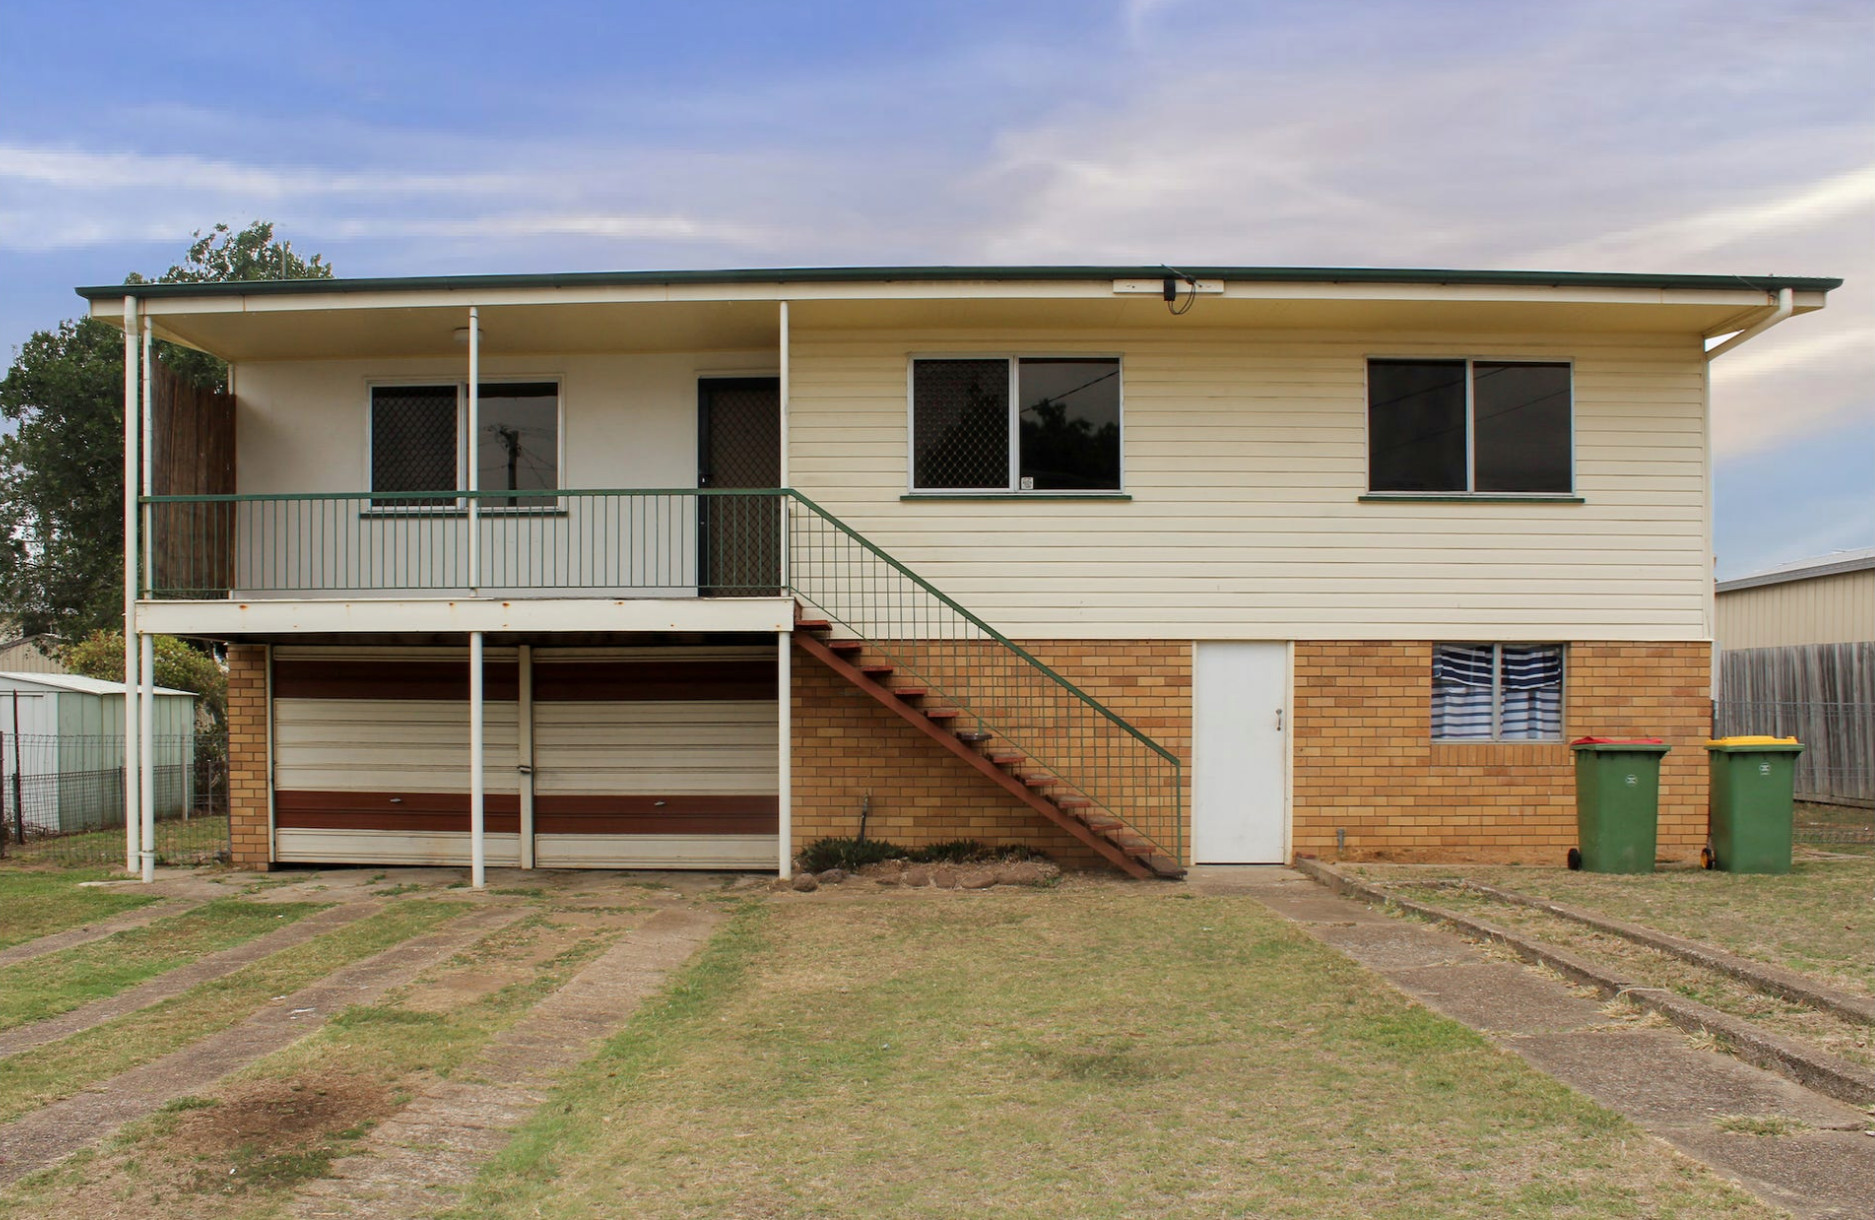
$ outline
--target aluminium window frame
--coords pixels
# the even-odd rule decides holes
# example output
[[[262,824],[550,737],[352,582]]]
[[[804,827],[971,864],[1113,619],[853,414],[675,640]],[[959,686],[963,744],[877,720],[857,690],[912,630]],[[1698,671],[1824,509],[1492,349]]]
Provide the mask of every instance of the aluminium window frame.
[[[1127,495],[1126,443],[1125,356],[1119,351],[990,350],[975,349],[959,351],[922,351],[909,353],[906,360],[906,448],[905,499],[1009,498],[1084,499],[1115,499]],[[1119,459],[1117,487],[1096,489],[1021,489],[1019,362],[1023,360],[1112,360],[1118,373]],[[1004,360],[1007,366],[1009,404],[1006,484],[1001,487],[922,488],[916,485],[916,434],[915,365],[922,360]]]
[[[1576,501],[1578,497],[1576,359],[1572,357],[1521,355],[1432,355],[1421,352],[1408,354],[1370,353],[1363,357],[1363,457],[1365,469],[1363,500],[1398,500],[1419,501],[1434,499],[1489,501],[1501,500],[1541,502]],[[1423,491],[1373,489],[1371,371],[1373,362],[1463,363],[1465,367],[1465,464],[1466,486],[1463,490]],[[1564,366],[1569,370],[1568,489],[1563,491],[1478,491],[1476,485],[1475,365],[1482,363]]]
[[[1429,736],[1431,744],[1438,746],[1493,745],[1551,745],[1565,743],[1569,738],[1567,725],[1568,719],[1569,647],[1567,642],[1438,640],[1433,643],[1434,657],[1441,646],[1477,648],[1488,647],[1492,648],[1491,735],[1487,738],[1456,738]],[[1502,650],[1507,647],[1524,648],[1555,648],[1561,655],[1561,679],[1557,686],[1559,703],[1558,732],[1556,736],[1507,738],[1502,736]],[[1429,714],[1431,697],[1436,696],[1436,680],[1429,694]]]
[[[363,416],[364,445],[363,452],[364,483],[370,484],[373,464],[375,389],[454,385],[456,392],[456,488],[435,490],[466,491],[468,463],[474,460],[474,437],[470,435],[468,412],[468,379],[412,375],[366,379]],[[537,499],[554,498],[554,505],[502,506],[484,498],[477,515],[522,516],[564,515],[567,511],[565,492],[566,452],[566,399],[564,375],[559,373],[486,375],[479,380],[480,386],[552,383],[555,387],[556,466],[557,487],[535,491],[517,491],[511,494]],[[460,496],[450,505],[376,505],[368,502],[379,493],[375,487],[368,487],[360,516],[446,516],[467,514],[467,499]]]

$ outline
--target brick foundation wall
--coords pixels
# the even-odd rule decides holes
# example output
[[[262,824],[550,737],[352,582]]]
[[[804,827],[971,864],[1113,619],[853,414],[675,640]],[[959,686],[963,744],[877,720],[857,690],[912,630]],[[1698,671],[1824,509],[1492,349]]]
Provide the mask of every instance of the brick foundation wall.
[[[863,797],[872,794],[867,835],[909,847],[967,837],[993,845],[1020,843],[1036,847],[1068,867],[1109,867],[1074,839],[799,648],[793,657],[793,840],[796,851],[815,838],[856,834]],[[1024,643],[1023,647],[1185,761],[1185,810],[1189,810],[1189,751],[1191,708],[1191,644],[1183,641],[1045,641]]]
[[[270,867],[268,806],[266,648],[258,645],[231,645],[228,650],[228,784],[232,862],[235,867],[264,870]]]
[[[1563,744],[1436,744],[1430,741],[1431,642],[1304,642],[1296,643],[1293,724],[1293,844],[1296,851],[1335,859],[1337,826],[1347,832],[1343,858],[1560,864],[1576,841],[1572,752]],[[1710,646],[1704,643],[1579,643],[1568,646],[1565,686],[1564,736],[1656,736],[1673,745],[1662,767],[1659,855],[1674,860],[1695,859],[1706,836],[1706,741],[1710,725]]]

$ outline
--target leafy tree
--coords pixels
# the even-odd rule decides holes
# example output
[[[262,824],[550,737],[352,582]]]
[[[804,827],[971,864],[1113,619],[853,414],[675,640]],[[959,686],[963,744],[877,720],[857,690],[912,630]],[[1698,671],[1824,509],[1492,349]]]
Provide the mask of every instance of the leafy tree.
[[[156,685],[196,693],[216,730],[225,725],[227,694],[227,673],[216,659],[177,637],[155,636],[153,666]],[[75,674],[118,683],[124,680],[124,643],[122,630],[98,630],[62,650],[61,659]]]
[[[118,329],[87,317],[35,333],[21,347],[0,385],[0,416],[16,424],[15,433],[0,438],[0,615],[14,619],[24,634],[51,633],[75,640],[101,628],[121,627],[122,517],[123,337]],[[258,220],[237,232],[224,224],[196,235],[184,258],[155,281],[176,283],[287,278],[330,278],[333,270],[318,254],[305,260],[275,238],[272,223]],[[201,385],[226,386],[226,365],[209,355],[162,342],[157,355],[166,365]],[[133,273],[128,284],[154,282]]]
[[[333,278],[333,268],[317,253],[308,260],[293,252],[290,242],[276,241],[273,222],[256,220],[237,233],[224,223],[215,225],[207,234],[197,230],[183,262],[173,265],[157,279],[156,283],[190,283]],[[227,363],[207,353],[160,340],[155,346],[162,362],[185,379],[207,388],[226,389]],[[125,279],[127,284],[151,282],[134,271]]]

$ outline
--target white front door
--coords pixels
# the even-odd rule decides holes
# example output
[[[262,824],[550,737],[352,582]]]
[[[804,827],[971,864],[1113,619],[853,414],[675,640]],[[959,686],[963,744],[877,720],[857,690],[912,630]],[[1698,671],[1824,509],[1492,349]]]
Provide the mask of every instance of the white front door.
[[[1193,862],[1198,863],[1280,863],[1284,862],[1286,809],[1288,649],[1284,643],[1232,643],[1198,643],[1194,671],[1194,765]]]

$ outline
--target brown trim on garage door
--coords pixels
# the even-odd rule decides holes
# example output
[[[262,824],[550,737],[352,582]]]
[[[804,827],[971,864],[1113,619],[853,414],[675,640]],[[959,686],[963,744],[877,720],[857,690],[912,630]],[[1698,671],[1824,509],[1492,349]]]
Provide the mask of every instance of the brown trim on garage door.
[[[468,662],[414,661],[328,661],[276,660],[273,669],[274,698],[420,700],[467,701],[469,696]],[[496,661],[484,664],[485,700],[495,702],[512,702],[518,698],[518,664],[513,661]]]
[[[413,830],[468,832],[470,828],[470,799],[467,793],[359,792],[283,790],[275,792],[275,826],[282,829],[378,830],[408,831]],[[485,829],[487,833],[519,833],[519,797],[514,794],[486,794],[485,799]]]
[[[537,834],[607,834],[770,835],[778,833],[778,798],[771,795],[726,796],[714,795],[537,795],[535,799],[535,829]]]
[[[534,699],[543,702],[727,701],[775,699],[777,691],[776,666],[772,660],[744,660],[555,662],[537,659],[534,669]]]

